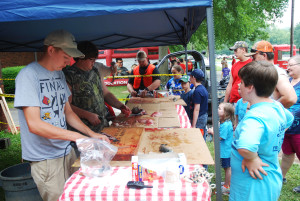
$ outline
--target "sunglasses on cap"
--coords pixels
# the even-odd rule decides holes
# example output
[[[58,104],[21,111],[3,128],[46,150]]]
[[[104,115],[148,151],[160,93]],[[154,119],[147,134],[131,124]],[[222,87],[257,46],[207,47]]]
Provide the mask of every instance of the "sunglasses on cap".
[[[251,48],[250,52],[253,53],[264,55],[262,54],[266,53],[255,49],[253,49]]]

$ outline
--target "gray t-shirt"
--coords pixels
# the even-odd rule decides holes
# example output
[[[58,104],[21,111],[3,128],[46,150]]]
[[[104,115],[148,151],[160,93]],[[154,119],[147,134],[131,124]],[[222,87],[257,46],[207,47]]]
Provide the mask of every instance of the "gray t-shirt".
[[[62,140],[50,139],[34,134],[29,131],[22,107],[40,107],[40,116],[41,120],[60,128],[66,129],[66,120],[64,111],[66,102],[71,94],[62,71],[50,71],[41,66],[38,62],[32,62],[20,71],[16,79],[16,86],[14,106],[19,109],[18,113],[19,117],[21,134],[22,158],[29,161],[38,161],[57,158],[64,156],[66,148],[70,142]],[[69,146],[66,151],[67,155],[72,147]]]

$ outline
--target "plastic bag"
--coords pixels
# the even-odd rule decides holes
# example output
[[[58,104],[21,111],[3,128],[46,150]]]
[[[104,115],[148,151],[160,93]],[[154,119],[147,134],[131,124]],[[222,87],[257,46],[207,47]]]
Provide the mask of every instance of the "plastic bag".
[[[80,160],[81,164],[82,172],[85,176],[94,177],[101,177],[107,175],[110,171],[111,169],[110,162],[115,155],[117,153],[118,149],[117,147],[105,141],[99,139],[93,138],[83,138],[85,139],[80,139],[76,140],[76,143],[80,152]]]
[[[140,165],[144,171],[142,173],[142,177],[143,181],[149,181],[157,179],[160,179],[160,177],[164,178],[166,182],[171,183],[178,181],[179,181],[180,169],[179,170],[180,162],[180,161],[177,153],[171,152],[173,153],[170,152],[166,153],[159,153],[143,154],[139,154],[138,165]]]

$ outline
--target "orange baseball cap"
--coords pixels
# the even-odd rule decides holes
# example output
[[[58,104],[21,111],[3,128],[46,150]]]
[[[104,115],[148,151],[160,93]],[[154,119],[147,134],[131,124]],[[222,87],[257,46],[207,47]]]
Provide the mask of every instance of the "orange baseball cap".
[[[267,41],[261,40],[263,41],[259,41],[254,44],[250,51],[252,52],[250,53],[245,54],[246,58],[247,57],[257,54],[259,52],[265,52],[263,53],[269,52],[273,52],[273,47],[271,43]]]

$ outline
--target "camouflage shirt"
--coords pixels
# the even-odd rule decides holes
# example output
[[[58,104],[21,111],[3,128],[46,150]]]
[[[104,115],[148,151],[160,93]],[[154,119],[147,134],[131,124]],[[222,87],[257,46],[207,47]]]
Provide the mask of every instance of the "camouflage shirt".
[[[65,68],[64,71],[67,83],[72,87],[71,94],[72,92],[72,102],[71,104],[77,107],[90,112],[98,114],[102,124],[95,126],[91,125],[88,120],[80,118],[90,129],[96,132],[100,131],[106,126],[108,126],[108,123],[105,118],[106,112],[106,108],[104,103],[104,99],[102,86],[100,77],[97,68],[93,67],[93,69],[89,71],[84,71],[75,66],[75,63],[73,66]],[[71,130],[75,130],[69,126],[68,126]]]

